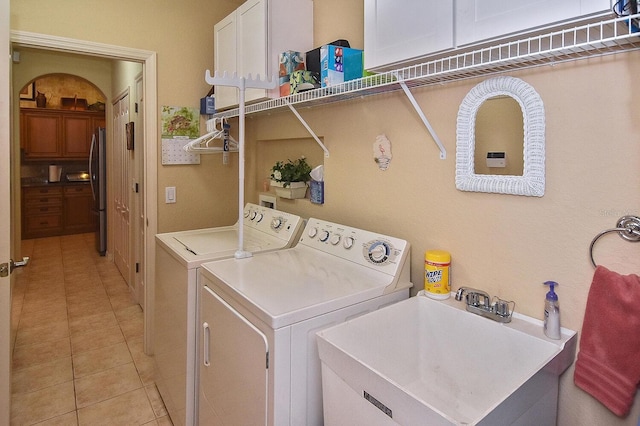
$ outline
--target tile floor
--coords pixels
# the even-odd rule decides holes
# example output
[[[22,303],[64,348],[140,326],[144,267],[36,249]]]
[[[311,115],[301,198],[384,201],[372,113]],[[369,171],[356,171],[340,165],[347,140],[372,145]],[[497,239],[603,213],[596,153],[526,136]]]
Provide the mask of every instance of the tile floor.
[[[23,241],[24,254],[30,256],[30,264],[17,273],[13,295],[12,324],[15,335],[15,347],[13,355],[11,425],[172,425],[153,380],[153,359],[143,354],[143,314],[140,306],[132,301],[127,285],[113,262],[95,252],[93,233],[46,238]]]

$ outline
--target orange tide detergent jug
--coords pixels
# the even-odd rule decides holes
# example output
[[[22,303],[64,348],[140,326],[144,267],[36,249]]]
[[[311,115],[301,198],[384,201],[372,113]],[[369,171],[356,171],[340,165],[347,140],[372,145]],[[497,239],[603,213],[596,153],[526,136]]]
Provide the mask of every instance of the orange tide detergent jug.
[[[429,250],[425,252],[425,278],[424,285],[425,295],[431,298],[442,300],[450,297],[450,274],[451,256],[449,252],[441,250]]]

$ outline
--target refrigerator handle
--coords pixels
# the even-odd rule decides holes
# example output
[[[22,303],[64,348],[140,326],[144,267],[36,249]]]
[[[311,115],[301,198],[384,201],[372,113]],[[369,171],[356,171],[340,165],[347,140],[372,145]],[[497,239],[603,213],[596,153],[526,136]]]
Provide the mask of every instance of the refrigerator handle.
[[[96,195],[94,185],[94,178],[92,170],[92,164],[94,148],[96,144],[96,138],[95,134],[93,134],[91,143],[88,163],[89,175],[89,179],[92,192],[92,196],[94,201],[96,200]]]

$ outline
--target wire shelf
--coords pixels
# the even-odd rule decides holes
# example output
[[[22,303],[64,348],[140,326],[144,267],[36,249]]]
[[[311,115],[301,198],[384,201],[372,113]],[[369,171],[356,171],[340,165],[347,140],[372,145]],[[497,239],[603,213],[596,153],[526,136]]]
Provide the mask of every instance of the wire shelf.
[[[418,64],[350,81],[334,86],[317,89],[251,104],[245,107],[246,114],[250,114],[288,109],[290,105],[310,107],[390,92],[402,89],[400,82],[404,82],[410,88],[427,86],[515,70],[541,66],[640,49],[640,32],[635,32],[634,28],[640,18],[640,14],[579,25],[543,34],[468,51]],[[239,115],[239,109],[235,108],[213,114],[214,118],[231,118]]]

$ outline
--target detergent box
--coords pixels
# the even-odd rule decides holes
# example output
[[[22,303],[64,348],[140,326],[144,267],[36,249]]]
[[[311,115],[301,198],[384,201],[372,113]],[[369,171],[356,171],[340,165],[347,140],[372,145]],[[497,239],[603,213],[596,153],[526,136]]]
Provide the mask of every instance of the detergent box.
[[[321,78],[321,83],[322,87],[330,87],[344,82],[362,77],[363,73],[363,51],[359,49],[349,48],[332,45],[325,45],[320,48]]]

